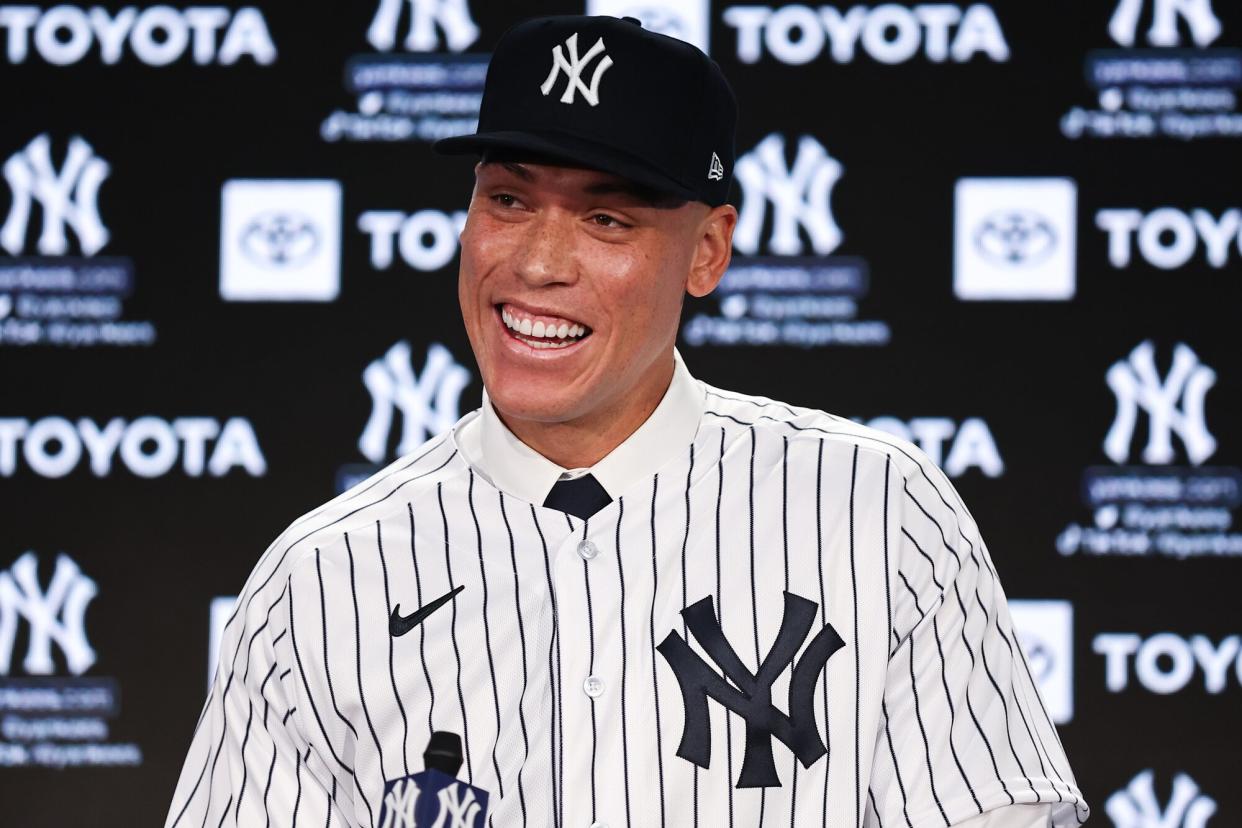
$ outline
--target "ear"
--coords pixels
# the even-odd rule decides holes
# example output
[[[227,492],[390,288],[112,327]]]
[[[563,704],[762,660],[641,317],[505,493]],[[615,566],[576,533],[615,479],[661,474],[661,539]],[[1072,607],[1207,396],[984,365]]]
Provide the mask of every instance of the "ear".
[[[695,297],[701,297],[713,292],[726,271],[731,259],[732,237],[738,216],[736,208],[732,205],[725,204],[712,208],[699,224],[698,238],[687,282],[686,292]]]

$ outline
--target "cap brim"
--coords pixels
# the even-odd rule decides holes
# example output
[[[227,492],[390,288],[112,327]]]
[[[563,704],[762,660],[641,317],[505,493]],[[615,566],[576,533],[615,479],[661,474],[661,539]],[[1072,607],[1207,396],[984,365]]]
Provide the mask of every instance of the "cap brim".
[[[432,144],[433,150],[441,154],[450,155],[481,153],[490,149],[507,149],[527,152],[614,174],[655,190],[692,201],[701,200],[699,194],[662,173],[638,158],[602,144],[563,133],[518,131],[495,131],[439,139]]]

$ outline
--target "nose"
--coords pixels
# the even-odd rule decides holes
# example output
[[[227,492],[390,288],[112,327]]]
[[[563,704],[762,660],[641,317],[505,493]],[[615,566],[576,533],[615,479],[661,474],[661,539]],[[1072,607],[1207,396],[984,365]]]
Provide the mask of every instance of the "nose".
[[[516,274],[524,283],[533,287],[557,284],[571,284],[577,280],[572,247],[573,218],[557,211],[542,211],[535,217],[524,224],[522,240],[514,251],[512,263]]]

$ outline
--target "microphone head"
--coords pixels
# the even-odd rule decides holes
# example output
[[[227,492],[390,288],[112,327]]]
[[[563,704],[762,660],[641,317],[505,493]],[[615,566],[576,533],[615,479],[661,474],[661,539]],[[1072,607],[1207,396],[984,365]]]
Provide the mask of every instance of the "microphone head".
[[[461,737],[455,733],[444,731],[434,731],[431,735],[429,743],[423,754],[426,768],[438,770],[452,777],[456,777],[463,762],[463,753]]]

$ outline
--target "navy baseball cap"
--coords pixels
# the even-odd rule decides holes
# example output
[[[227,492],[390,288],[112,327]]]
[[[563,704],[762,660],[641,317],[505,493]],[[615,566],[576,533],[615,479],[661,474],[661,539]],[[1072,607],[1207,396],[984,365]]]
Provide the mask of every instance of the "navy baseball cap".
[[[498,42],[488,67],[477,132],[438,140],[432,147],[442,154],[482,153],[489,150],[514,150],[562,160],[612,173],[667,194],[716,206],[726,202],[732,174],[737,106],[733,93],[718,65],[692,44],[644,29],[637,19],[600,16],[552,16],[525,21],[508,30]]]

